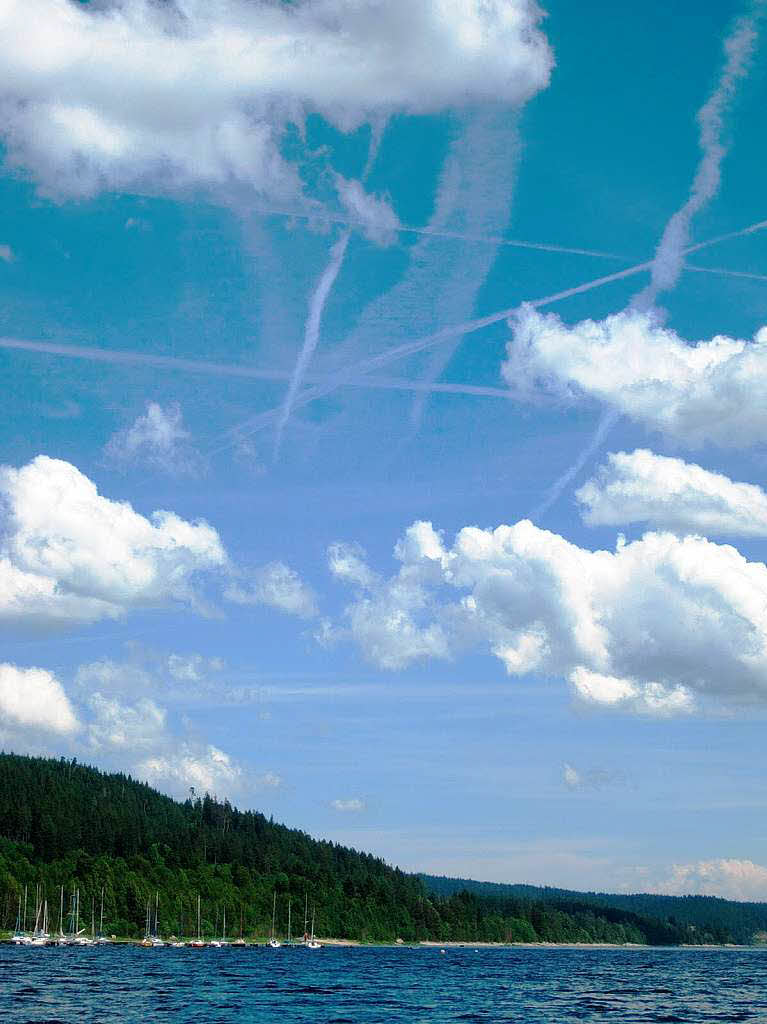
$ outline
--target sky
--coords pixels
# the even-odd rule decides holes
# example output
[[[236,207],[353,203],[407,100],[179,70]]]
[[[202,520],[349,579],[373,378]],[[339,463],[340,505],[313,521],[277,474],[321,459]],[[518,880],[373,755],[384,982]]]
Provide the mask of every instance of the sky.
[[[534,5],[530,0],[180,0],[0,0],[0,355],[5,395],[0,418],[0,747],[125,770],[180,798],[206,791],[412,870],[493,880],[619,891],[696,892],[767,901],[763,734],[767,715],[767,297],[764,112],[767,4],[756,2]]]

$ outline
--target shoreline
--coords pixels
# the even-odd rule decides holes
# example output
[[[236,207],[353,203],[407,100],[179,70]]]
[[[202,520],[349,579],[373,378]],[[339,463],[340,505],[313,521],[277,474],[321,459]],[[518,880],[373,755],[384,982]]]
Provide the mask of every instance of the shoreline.
[[[767,945],[713,944],[682,944],[671,946],[661,946],[637,943],[577,942],[502,942],[455,940],[424,940],[385,942],[369,942],[351,939],[318,937],[317,941],[324,947],[337,948],[425,949],[429,950],[466,949],[538,949],[607,950],[632,950],[645,951],[658,949],[713,950],[762,950],[767,952]],[[257,938],[240,945],[229,942],[223,948],[236,950],[266,948],[268,939]],[[131,946],[143,949],[141,939],[116,937],[103,944],[105,946]],[[0,945],[14,945],[10,932],[0,933]],[[301,942],[285,945],[280,948],[289,949],[303,948]],[[163,949],[174,948],[171,944],[176,938],[167,937]],[[82,948],[104,948],[97,945]],[[183,948],[192,948],[185,941]],[[19,948],[31,948],[26,945]]]

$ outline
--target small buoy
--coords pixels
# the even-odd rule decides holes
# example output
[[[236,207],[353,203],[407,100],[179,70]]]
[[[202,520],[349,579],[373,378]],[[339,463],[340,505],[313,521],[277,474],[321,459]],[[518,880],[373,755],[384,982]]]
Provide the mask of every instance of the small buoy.
[[[446,954],[446,950],[443,948],[441,949],[440,950],[440,954],[444,955]]]

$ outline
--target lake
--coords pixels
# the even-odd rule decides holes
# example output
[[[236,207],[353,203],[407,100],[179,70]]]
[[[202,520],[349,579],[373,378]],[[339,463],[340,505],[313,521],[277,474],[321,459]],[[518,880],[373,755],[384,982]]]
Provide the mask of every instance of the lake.
[[[4,945],[0,947],[0,1019],[8,1024],[106,1022],[113,1024],[159,1024],[166,1021],[223,1024],[278,1021],[282,1024],[345,1024],[475,1022],[586,1022],[612,1020],[635,1022],[767,1021],[767,950],[706,949],[468,948],[382,948],[264,949],[143,949],[127,946],[92,948],[20,948]]]

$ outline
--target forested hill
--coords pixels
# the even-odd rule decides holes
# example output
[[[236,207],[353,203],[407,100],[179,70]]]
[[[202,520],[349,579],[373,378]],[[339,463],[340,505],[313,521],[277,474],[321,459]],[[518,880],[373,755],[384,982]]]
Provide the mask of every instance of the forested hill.
[[[444,899],[463,891],[471,892],[485,906],[502,905],[507,901],[524,900],[533,903],[539,902],[564,909],[575,904],[631,912],[649,919],[666,922],[698,935],[698,941],[706,941],[703,936],[710,936],[709,941],[751,944],[761,932],[763,940],[767,940],[767,903],[742,902],[702,895],[673,896],[643,893],[629,894],[614,894],[598,892],[585,892],[521,884],[502,884],[422,874],[421,877],[429,892]]]
[[[88,922],[92,905],[99,907],[101,890],[105,895],[105,932],[134,937],[143,931],[147,901],[159,894],[160,932],[188,936],[194,932],[198,894],[202,902],[203,930],[208,937],[220,935],[225,911],[230,936],[242,930],[246,937],[268,935],[275,892],[278,906],[278,932],[284,935],[288,902],[292,899],[294,932],[302,932],[304,899],[316,906],[318,934],[372,941],[414,940],[620,942],[726,941],[739,936],[706,926],[693,931],[682,923],[654,917],[637,908],[600,905],[576,893],[570,901],[546,894],[469,891],[475,883],[461,883],[459,891],[437,892],[419,876],[406,874],[373,857],[281,825],[256,812],[242,812],[207,795],[180,803],[123,774],[107,774],[76,762],[0,754],[0,930],[14,928],[20,895],[26,886],[31,907],[38,888],[51,907],[52,928],[58,928],[59,891],[79,890],[83,916]]]

